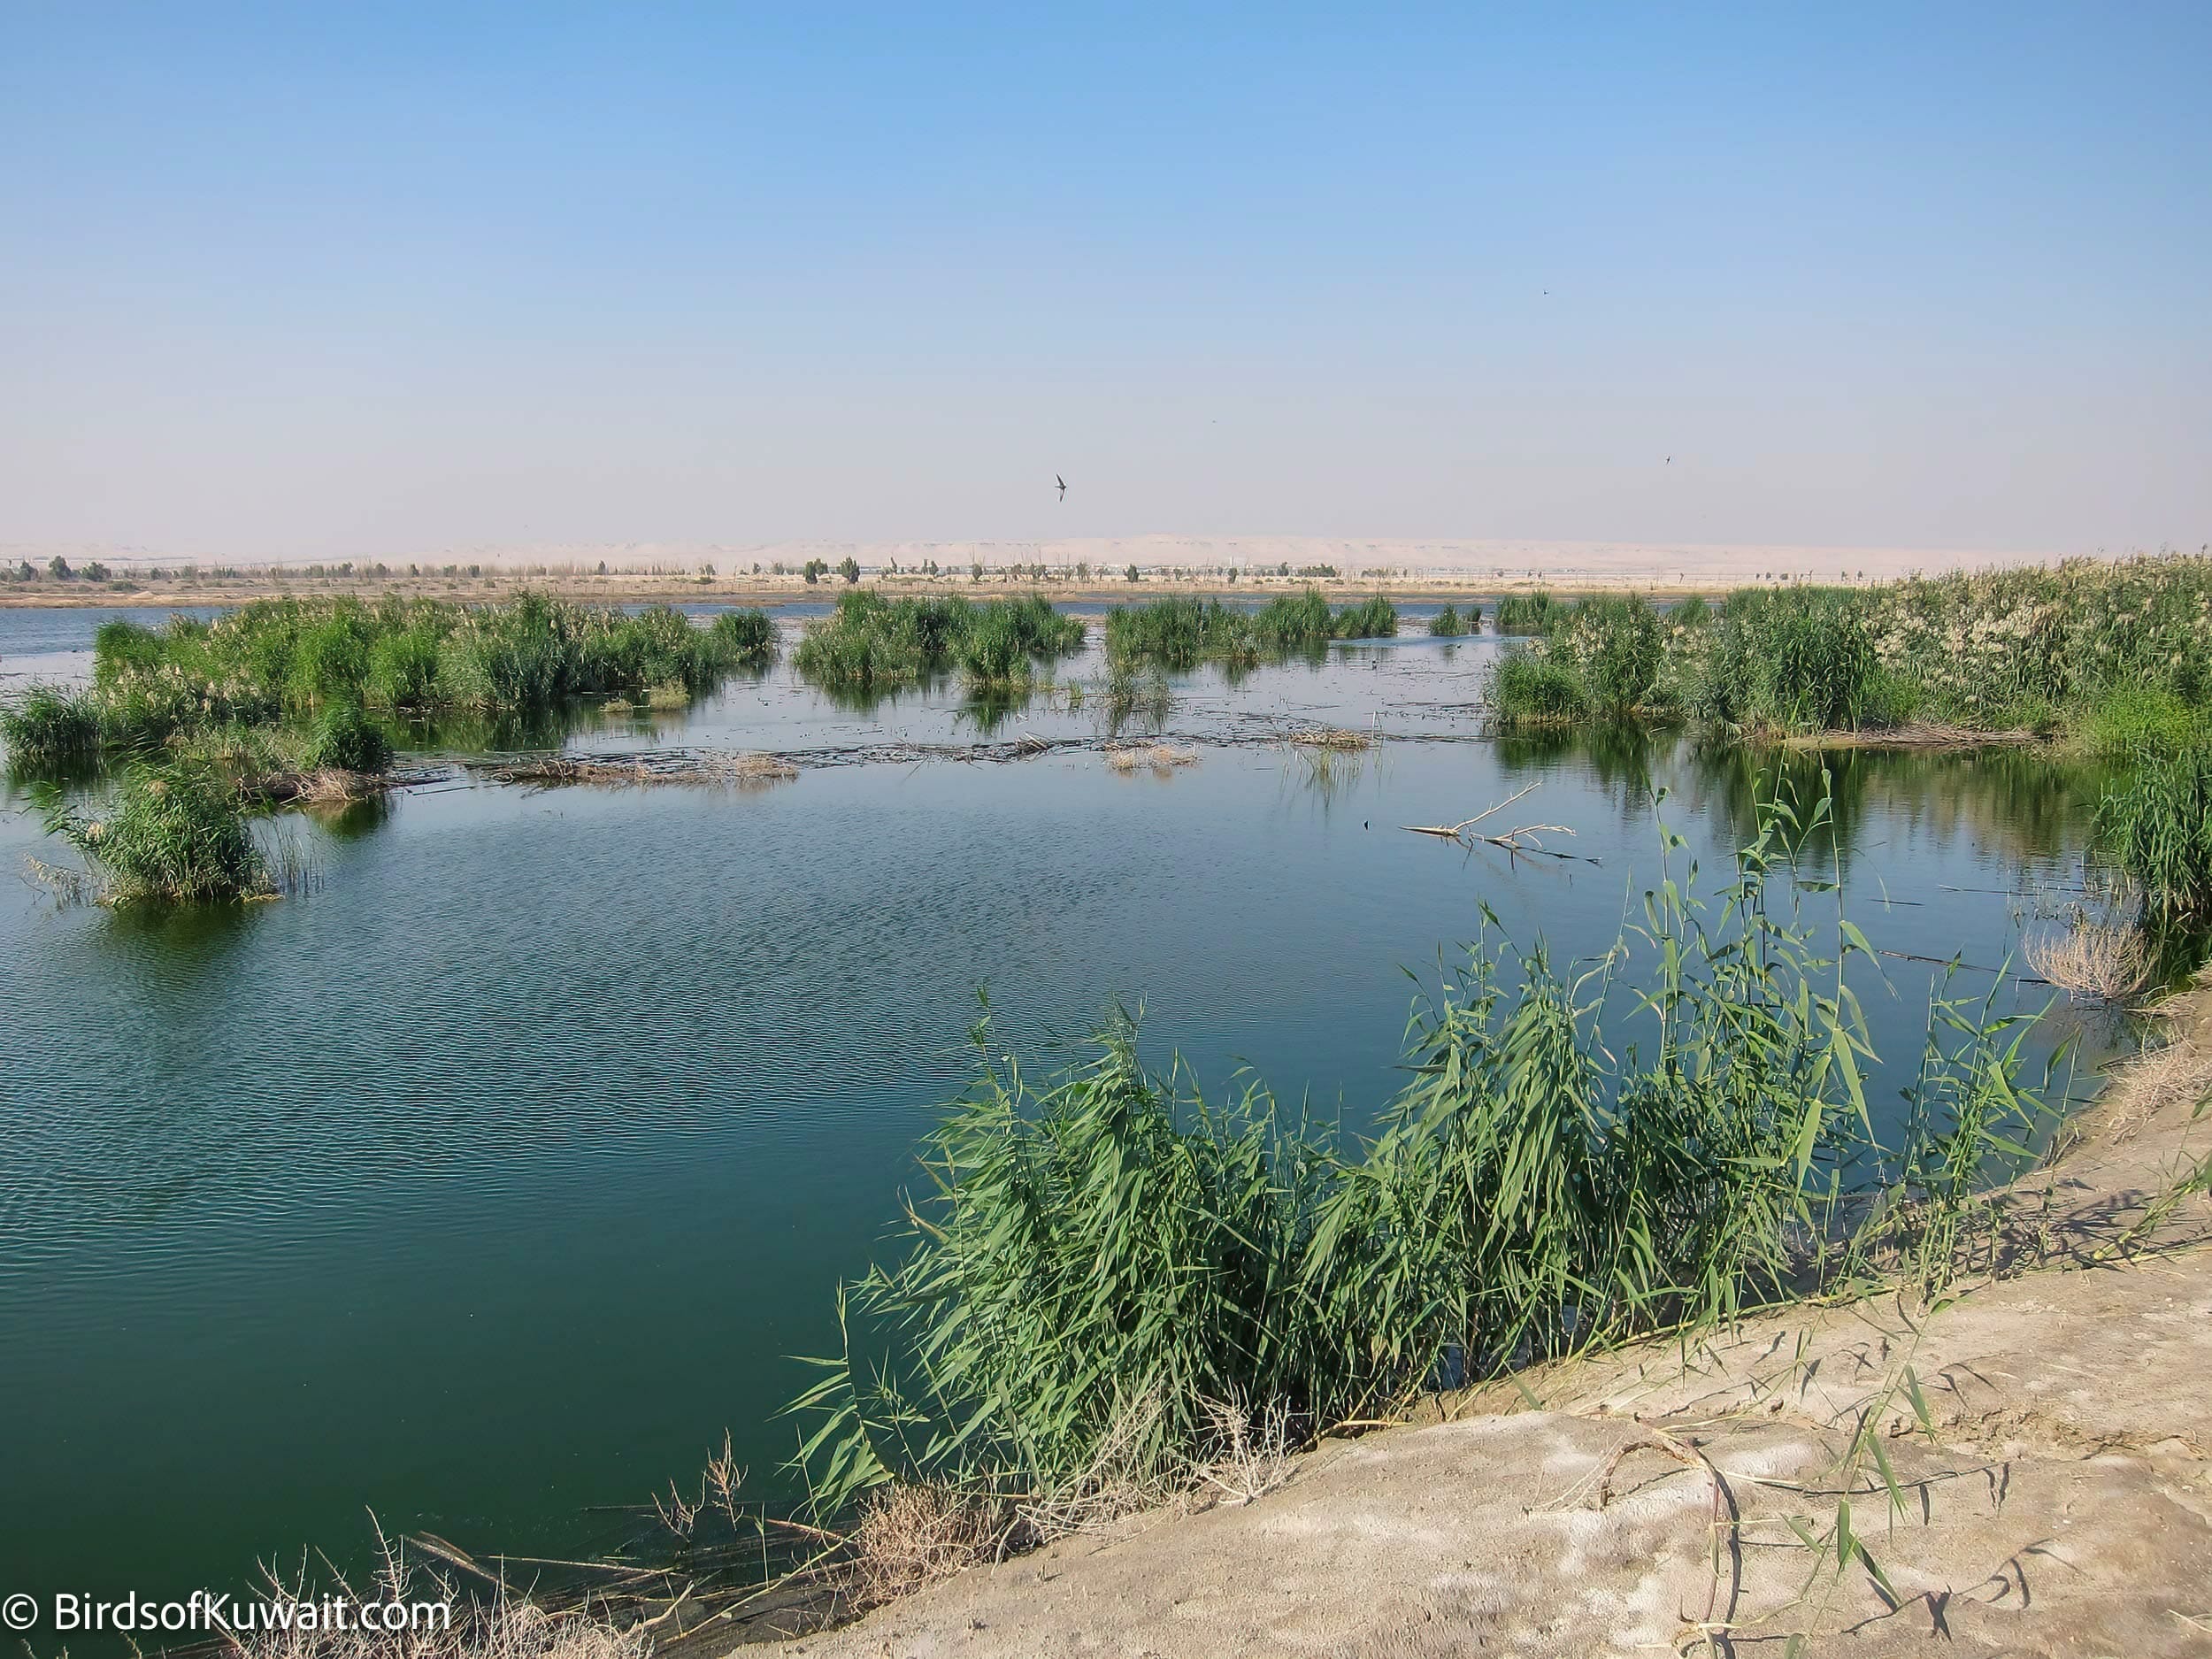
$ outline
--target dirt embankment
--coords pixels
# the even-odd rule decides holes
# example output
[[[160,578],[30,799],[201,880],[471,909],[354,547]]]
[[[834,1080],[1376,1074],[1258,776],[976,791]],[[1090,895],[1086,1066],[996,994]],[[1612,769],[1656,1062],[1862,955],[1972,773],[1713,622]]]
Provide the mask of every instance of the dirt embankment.
[[[2170,1048],[2124,1073],[2070,1132],[2071,1148],[2012,1194],[2004,1263],[1928,1310],[1900,1301],[1777,1310],[1727,1333],[1541,1370],[1428,1409],[1428,1421],[1325,1446],[1297,1463],[1282,1486],[1248,1502],[1138,1521],[956,1578],[841,1630],[768,1650],[822,1659],[1042,1659],[1049,1655],[1228,1659],[1233,1655],[2212,1655],[2212,1206],[2201,1192],[2169,1202],[2177,1179],[2212,1150],[2212,989],[2170,1006]]]

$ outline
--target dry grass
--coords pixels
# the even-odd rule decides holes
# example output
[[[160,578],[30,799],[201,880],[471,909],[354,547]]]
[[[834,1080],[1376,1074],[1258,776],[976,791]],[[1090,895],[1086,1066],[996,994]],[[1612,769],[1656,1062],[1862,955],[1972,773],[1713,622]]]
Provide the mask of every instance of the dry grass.
[[[2144,1053],[2116,1071],[2108,1091],[2111,1105],[2103,1125],[2108,1140],[2116,1142],[2128,1140],[2170,1110],[2201,1110],[2212,1099],[2212,1053],[2189,1033],[2182,1033]]]
[[[1204,1407],[1217,1440],[1214,1460],[1194,1471],[1198,1480],[1231,1503],[1246,1504],[1278,1489],[1287,1482],[1295,1460],[1287,1412],[1279,1402],[1256,1424],[1244,1402],[1207,1401]]]
[[[645,1659],[651,1643],[643,1624],[619,1630],[602,1614],[588,1607],[559,1611],[545,1609],[502,1586],[487,1599],[463,1599],[453,1581],[411,1566],[398,1548],[387,1543],[375,1582],[363,1594],[340,1581],[334,1593],[345,1600],[391,1603],[444,1603],[451,1609],[449,1620],[423,1619],[416,1629],[392,1632],[328,1626],[320,1620],[287,1619],[291,1629],[253,1629],[229,1633],[222,1644],[237,1659]],[[264,1599],[276,1606],[304,1612],[321,1605],[326,1596],[309,1589],[303,1576],[288,1585],[271,1573]]]
[[[882,1489],[866,1502],[849,1538],[856,1571],[858,1600],[872,1607],[911,1594],[997,1556],[1017,1521],[1004,1503],[934,1483],[900,1483]]]
[[[2077,1001],[2108,1004],[2122,1004],[2140,995],[2151,983],[2151,965],[2139,931],[2132,926],[2096,920],[2077,910],[2064,933],[2032,934],[2024,941],[2023,953],[2035,973]]]
[[[1128,775],[1141,768],[1148,768],[1158,775],[1170,775],[1175,769],[1196,764],[1199,757],[1195,750],[1178,749],[1162,743],[1110,749],[1104,752],[1105,764],[1116,771]]]
[[[241,794],[267,804],[294,804],[308,806],[342,806],[370,798],[394,786],[395,780],[388,776],[351,772],[335,767],[273,773],[254,778],[241,785]]]

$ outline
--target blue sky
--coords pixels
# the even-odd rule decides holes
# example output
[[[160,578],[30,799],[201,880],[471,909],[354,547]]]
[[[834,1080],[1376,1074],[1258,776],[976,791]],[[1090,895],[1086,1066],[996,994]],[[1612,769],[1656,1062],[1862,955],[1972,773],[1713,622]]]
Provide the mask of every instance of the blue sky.
[[[0,542],[103,541],[210,554],[369,553],[478,542],[1269,534],[2083,549],[2212,539],[2212,128],[2202,111],[2212,7],[2134,6],[1099,10],[481,6],[261,8],[1,4]]]

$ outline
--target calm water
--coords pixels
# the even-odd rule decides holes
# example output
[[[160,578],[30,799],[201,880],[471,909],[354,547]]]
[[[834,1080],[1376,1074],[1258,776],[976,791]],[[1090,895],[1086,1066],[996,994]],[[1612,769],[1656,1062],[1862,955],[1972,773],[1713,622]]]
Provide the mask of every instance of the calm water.
[[[833,1285],[864,1264],[893,1216],[916,1138],[969,1076],[975,987],[987,983],[1006,1045],[1033,1050],[1082,1033],[1114,998],[1144,1005],[1151,1054],[1179,1048],[1216,1082],[1248,1061],[1284,1092],[1359,1123],[1388,1094],[1413,982],[1475,932],[1479,903],[1563,956],[1601,950],[1656,866],[1656,808],[1712,871],[1745,831],[1754,781],[1747,762],[1671,738],[1647,744],[1413,741],[1467,735],[1494,641],[1411,639],[1225,680],[1210,670],[1182,680],[1164,726],[1200,742],[1202,759],[1169,778],[1118,775],[1083,751],[1002,765],[933,761],[824,767],[762,793],[610,792],[432,785],[329,828],[288,821],[314,843],[321,884],[297,900],[173,917],[55,909],[26,882],[0,879],[0,1588],[166,1591],[238,1584],[253,1563],[315,1546],[357,1558],[372,1509],[389,1530],[430,1529],[472,1549],[561,1555],[621,1541],[649,1489],[694,1470],[726,1426],[768,1490],[795,1432],[772,1413],[803,1381],[786,1356],[833,1348]],[[1854,914],[1884,949],[1993,966],[2017,947],[2022,889],[2074,879],[2085,780],[2023,757],[1839,757],[1839,867]],[[673,718],[587,724],[572,742],[818,749],[865,741],[971,741],[982,726],[948,687],[860,714],[777,670]],[[1460,820],[1532,780],[1528,816],[1570,826],[1593,865],[1532,867],[1402,833],[1400,825]],[[81,672],[95,614],[0,611],[0,672]],[[1409,734],[1326,780],[1279,746],[1224,743],[1307,718]],[[1893,959],[1892,990],[1865,993],[1879,1048],[1909,1063],[1924,1018],[1930,970]],[[1094,732],[1096,698],[1006,714],[998,732]],[[0,822],[0,872],[47,849],[19,794]]]

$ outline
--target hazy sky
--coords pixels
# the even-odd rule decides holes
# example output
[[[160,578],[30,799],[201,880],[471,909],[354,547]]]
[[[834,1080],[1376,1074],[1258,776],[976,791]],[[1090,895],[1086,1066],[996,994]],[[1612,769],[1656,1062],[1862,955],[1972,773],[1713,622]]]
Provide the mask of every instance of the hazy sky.
[[[101,542],[247,557],[403,551],[465,543],[1225,534],[1654,540],[2081,549],[2212,539],[2212,5],[1302,8],[977,7],[323,5],[0,4],[0,542]]]

